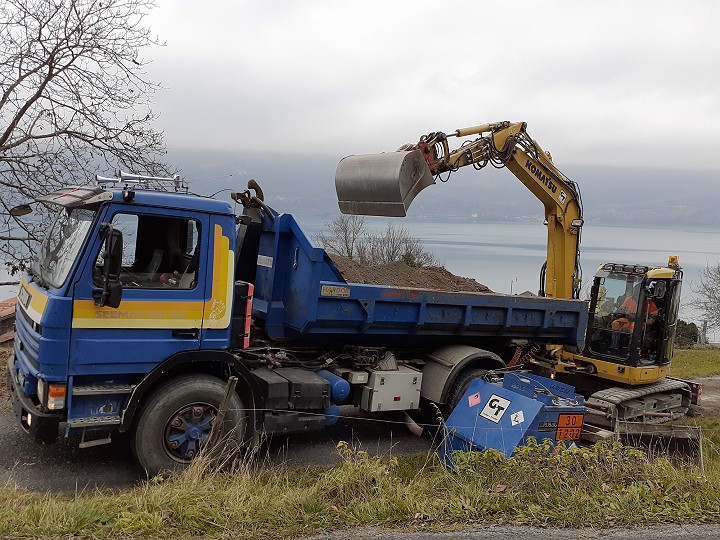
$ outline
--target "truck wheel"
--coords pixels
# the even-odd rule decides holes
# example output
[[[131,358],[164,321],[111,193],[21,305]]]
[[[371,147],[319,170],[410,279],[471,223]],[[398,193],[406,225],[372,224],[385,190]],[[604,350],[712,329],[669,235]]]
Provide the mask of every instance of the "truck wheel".
[[[479,368],[468,368],[463,371],[455,378],[449,391],[447,400],[441,409],[445,418],[448,418],[467,390],[473,380],[484,377],[487,372],[487,370]]]
[[[158,388],[150,395],[142,408],[133,437],[133,449],[139,463],[150,476],[163,471],[179,470],[186,467],[203,447],[209,437],[219,406],[225,395],[225,383],[220,379],[204,374],[192,374],[175,378]],[[246,418],[244,406],[239,396],[234,394],[222,427],[221,440],[224,448],[229,452],[239,449],[243,442],[246,429]]]

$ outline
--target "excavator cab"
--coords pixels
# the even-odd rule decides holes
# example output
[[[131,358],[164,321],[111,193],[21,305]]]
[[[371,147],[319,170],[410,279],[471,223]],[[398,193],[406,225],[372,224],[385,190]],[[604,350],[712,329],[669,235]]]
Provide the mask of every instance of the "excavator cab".
[[[679,302],[682,271],[678,266],[663,268],[652,268],[644,266],[606,263],[595,273],[591,295],[590,313],[585,356],[634,367],[654,365],[665,365],[671,363]]]

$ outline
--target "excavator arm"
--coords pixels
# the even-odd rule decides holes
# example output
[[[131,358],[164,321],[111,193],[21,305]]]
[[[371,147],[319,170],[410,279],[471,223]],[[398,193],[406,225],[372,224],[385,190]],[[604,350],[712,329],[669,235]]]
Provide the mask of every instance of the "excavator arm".
[[[581,198],[577,185],[566,177],[554,166],[549,155],[526,133],[526,123],[501,122],[460,129],[451,134],[436,132],[423,136],[416,145],[405,145],[395,153],[345,157],[340,163],[336,175],[336,187],[341,211],[345,213],[394,216],[405,215],[405,211],[419,191],[434,183],[434,178],[470,165],[479,170],[490,164],[496,167],[506,167],[543,203],[548,230],[547,257],[541,280],[541,293],[549,297],[579,298],[581,274],[579,258],[580,237],[583,223]],[[447,138],[477,136],[474,140],[467,141],[452,151]]]
[[[555,372],[559,380],[571,384],[588,398],[586,403],[595,413],[586,415],[586,422],[622,433],[635,422],[664,422],[681,417],[698,398],[699,390],[696,384],[666,376],[668,372],[682,274],[676,264],[663,268],[607,263],[596,274],[590,301],[591,323],[587,330],[589,345],[581,351],[558,345],[548,345],[542,357],[528,350],[530,364]],[[542,202],[547,226],[547,258],[541,283],[541,295],[560,298],[578,298],[581,278],[579,250],[583,219],[579,188],[556,168],[550,157],[527,133],[525,123],[500,122],[461,129],[449,134],[435,132],[421,137],[417,144],[403,146],[397,152],[347,157],[340,162],[336,174],[336,187],[342,213],[394,216],[404,216],[415,195],[439,179],[467,165],[481,170],[489,164],[497,168],[506,167]],[[616,296],[629,289],[627,284],[643,282],[650,285],[639,299],[656,298],[667,306],[662,329],[646,332],[649,323],[638,320],[631,331],[624,334],[606,321],[602,311],[597,308],[601,282],[605,288],[615,282]],[[662,436],[663,445],[676,438],[671,426],[670,433],[646,431],[654,437]],[[451,149],[448,138],[474,137],[455,149]],[[697,435],[677,444],[678,449],[697,447]],[[595,438],[613,434],[594,429]],[[658,282],[665,283],[658,293],[654,292]],[[648,426],[641,424],[643,434]]]

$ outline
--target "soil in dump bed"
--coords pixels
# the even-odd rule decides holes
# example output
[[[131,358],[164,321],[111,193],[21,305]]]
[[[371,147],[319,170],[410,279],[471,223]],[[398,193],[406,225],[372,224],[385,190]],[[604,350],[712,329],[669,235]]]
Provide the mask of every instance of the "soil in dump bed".
[[[331,258],[347,282],[352,283],[372,284],[438,290],[456,292],[492,292],[489,288],[473,279],[454,275],[442,267],[427,267],[421,268],[411,267],[402,262],[396,262],[384,265],[374,266],[366,266],[346,257],[335,255]]]

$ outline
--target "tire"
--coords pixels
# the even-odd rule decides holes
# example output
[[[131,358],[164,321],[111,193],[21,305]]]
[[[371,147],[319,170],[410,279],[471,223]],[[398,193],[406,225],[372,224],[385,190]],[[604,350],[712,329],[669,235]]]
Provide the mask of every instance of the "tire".
[[[152,392],[143,405],[133,435],[133,449],[140,466],[151,476],[162,472],[184,469],[197,456],[209,436],[219,406],[225,395],[226,382],[206,374],[188,374],[170,380]],[[245,408],[239,396],[234,393],[223,423],[221,434],[222,447],[231,453],[243,445],[247,424]]]
[[[446,403],[441,407],[444,417],[448,418],[467,390],[473,380],[484,377],[487,373],[487,370],[479,368],[468,368],[463,371],[456,377],[451,386],[448,395]]]

